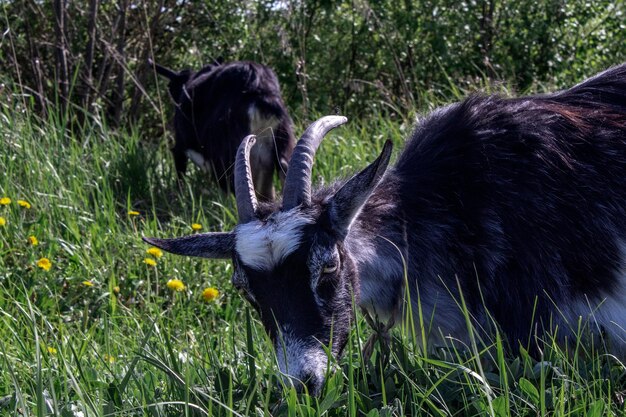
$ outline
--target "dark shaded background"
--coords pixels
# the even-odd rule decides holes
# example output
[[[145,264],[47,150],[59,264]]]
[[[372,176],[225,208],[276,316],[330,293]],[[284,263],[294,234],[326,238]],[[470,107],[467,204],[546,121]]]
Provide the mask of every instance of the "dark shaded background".
[[[162,108],[170,109],[163,82],[157,83],[155,74],[146,64],[148,57],[173,68],[197,68],[215,59],[232,60],[250,59],[270,65],[278,74],[288,106],[294,117],[307,119],[321,113],[344,113],[353,119],[375,114],[406,117],[434,102],[448,101],[481,86],[501,83],[520,92],[567,86],[597,71],[626,60],[626,7],[624,1],[538,1],[534,0],[472,1],[365,1],[339,2],[327,0],[205,1],[186,0],[130,1],[6,0],[0,7],[3,28],[0,49],[0,79],[3,83],[2,100],[18,100],[45,115],[51,108],[76,110],[69,119],[80,123],[83,113],[99,113],[107,123],[116,127],[135,123],[164,129]]]

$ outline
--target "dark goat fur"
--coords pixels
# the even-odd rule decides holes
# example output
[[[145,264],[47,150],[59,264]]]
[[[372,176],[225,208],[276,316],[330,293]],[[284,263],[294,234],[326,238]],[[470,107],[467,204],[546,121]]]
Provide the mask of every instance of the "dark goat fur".
[[[254,133],[260,137],[260,143],[252,157],[253,173],[257,184],[256,191],[262,199],[273,200],[272,176],[275,171],[283,178],[295,143],[292,124],[281,95],[278,79],[272,70],[266,66],[254,62],[243,61],[222,64],[218,63],[208,65],[196,72],[185,70],[177,72],[155,64],[156,71],[170,80],[169,91],[176,105],[174,124],[176,143],[172,150],[178,175],[182,176],[186,172],[189,150],[202,156],[205,162],[201,163],[203,169],[213,171],[221,188],[225,190],[232,190],[232,166],[239,143],[247,134]]]
[[[596,307],[607,296],[620,294],[626,287],[626,64],[598,75],[571,89],[552,94],[512,99],[475,95],[459,103],[438,110],[420,122],[393,169],[389,171],[367,203],[357,221],[371,235],[384,236],[402,247],[408,258],[408,277],[414,291],[419,284],[421,300],[438,298],[422,285],[424,280],[438,284],[429,290],[457,292],[457,278],[474,317],[484,317],[483,306],[488,310],[514,344],[527,341],[531,330],[530,319],[533,315],[545,324],[561,308],[565,311],[573,300],[589,300],[590,308]],[[405,230],[388,233],[389,225],[404,225]],[[394,202],[395,211],[389,212],[389,202]]]
[[[233,282],[254,305],[275,344],[280,370],[316,393],[321,390],[328,362],[322,346],[332,344],[331,353],[340,355],[348,339],[354,298],[360,307],[384,320],[402,318],[409,294],[413,312],[422,312],[431,343],[448,343],[448,337],[468,343],[467,320],[460,306],[462,296],[481,336],[490,336],[495,322],[514,349],[540,347],[529,339],[535,330],[551,332],[559,328],[559,340],[576,333],[579,321],[595,334],[608,334],[609,350],[626,360],[626,64],[606,71],[570,89],[557,93],[512,99],[475,95],[460,102],[437,110],[420,121],[393,168],[380,178],[390,159],[391,145],[387,143],[378,159],[352,178],[314,191],[310,200],[305,186],[299,205],[261,204],[255,210],[255,217],[241,222],[233,232],[174,239],[145,239],[150,243],[174,253],[217,258],[233,257]],[[294,160],[309,161],[308,154],[316,149],[307,138],[319,137],[346,120],[335,115],[319,120],[307,130],[294,153]]]

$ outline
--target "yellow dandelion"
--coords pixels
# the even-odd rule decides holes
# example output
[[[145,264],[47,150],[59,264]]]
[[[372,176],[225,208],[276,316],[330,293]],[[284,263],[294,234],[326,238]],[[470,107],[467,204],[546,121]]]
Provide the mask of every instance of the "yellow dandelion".
[[[138,216],[141,214],[137,211],[131,210],[126,213],[130,216]]]
[[[38,239],[34,236],[32,235],[28,237],[28,239],[29,243],[33,246],[37,246],[39,243]]]
[[[9,205],[11,203],[11,199],[7,197],[3,197],[1,198],[0,199],[0,205]]]
[[[120,292],[120,288],[119,286],[115,286],[113,287],[113,291],[115,294],[119,294]]]
[[[52,355],[56,355],[57,353],[57,349],[53,348],[55,347],[47,347],[47,351]]]
[[[93,282],[92,282],[88,280],[82,282],[82,285],[89,287],[93,287],[94,286]]]
[[[31,204],[28,202],[24,200],[17,200],[18,205],[27,209],[29,209],[31,208]]]
[[[146,250],[147,253],[155,257],[155,258],[159,258],[163,256],[163,252],[159,249],[155,247],[152,247]]]
[[[184,291],[186,287],[182,281],[178,279],[169,279],[166,285],[170,290],[175,291]]]
[[[105,354],[104,353],[104,357],[103,357],[105,361],[110,363],[111,364],[115,362],[115,357],[113,355]]]
[[[219,295],[219,290],[213,287],[208,287],[203,290],[202,295],[203,299],[208,302],[215,300]]]
[[[51,261],[47,258],[41,258],[37,261],[36,265],[40,268],[46,271],[48,271],[51,269],[52,265]]]
[[[154,259],[148,258],[146,258],[142,261],[147,265],[155,267],[157,264],[157,263]]]
[[[202,229],[202,225],[198,223],[193,223],[191,226],[191,227],[194,231],[198,231]]]
[[[0,226],[5,226],[6,224],[7,223],[5,218],[0,216]]]

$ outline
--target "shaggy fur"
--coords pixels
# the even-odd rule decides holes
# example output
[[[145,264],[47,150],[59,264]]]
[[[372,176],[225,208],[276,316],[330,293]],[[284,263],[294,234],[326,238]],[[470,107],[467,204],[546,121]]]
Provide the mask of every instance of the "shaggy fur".
[[[615,338],[615,346],[624,350],[626,335],[626,304],[623,243],[626,236],[626,64],[600,74],[571,89],[553,94],[512,99],[475,95],[461,102],[436,111],[419,123],[393,169],[389,171],[367,203],[347,239],[361,268],[361,288],[398,288],[402,271],[396,259],[396,275],[389,277],[388,257],[371,261],[371,253],[391,252],[388,241],[394,242],[408,261],[408,278],[413,301],[419,296],[428,317],[434,310],[435,324],[443,333],[464,339],[464,319],[459,315],[457,279],[472,314],[487,327],[486,308],[514,346],[527,342],[533,326],[532,317],[545,328],[558,323],[575,328],[578,316],[601,320],[598,324]],[[369,300],[383,311],[393,304],[397,291],[388,290],[380,303],[376,295],[362,292],[361,299]],[[383,286],[378,280],[382,273],[389,282]],[[596,308],[605,315],[591,315]]]
[[[207,65],[197,72],[186,70],[175,72],[157,65],[157,71],[170,80],[169,91],[176,105],[174,124],[176,141],[173,152],[177,173],[181,176],[185,173],[188,157],[205,170],[213,171],[222,189],[227,190],[232,189],[232,167],[238,145],[244,137],[251,133],[258,135],[258,142],[251,155],[253,174],[259,197],[267,200],[273,198],[272,176],[275,171],[282,179],[295,144],[291,120],[282,99],[277,77],[271,69],[258,63],[245,61]]]

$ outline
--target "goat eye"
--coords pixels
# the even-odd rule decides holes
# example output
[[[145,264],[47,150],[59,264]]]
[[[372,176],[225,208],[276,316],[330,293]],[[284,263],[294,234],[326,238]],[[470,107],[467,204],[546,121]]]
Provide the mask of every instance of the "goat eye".
[[[322,271],[323,274],[329,274],[334,273],[337,271],[338,267],[338,262],[335,260],[328,262],[324,267]]]

